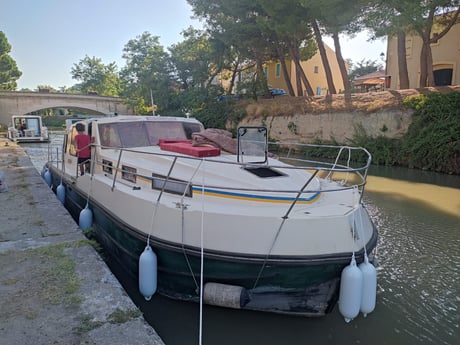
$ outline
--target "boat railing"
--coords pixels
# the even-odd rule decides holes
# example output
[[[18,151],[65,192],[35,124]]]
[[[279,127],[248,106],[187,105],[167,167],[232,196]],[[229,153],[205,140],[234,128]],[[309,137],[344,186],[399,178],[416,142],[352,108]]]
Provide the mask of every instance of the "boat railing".
[[[338,182],[327,187],[314,188],[310,186],[311,179],[302,188],[299,195],[310,193],[341,191],[345,189],[357,188],[362,191],[366,183],[367,172],[371,163],[371,154],[365,149],[360,147],[288,143],[277,143],[277,149],[271,150],[270,157],[276,158],[280,161],[270,160],[263,164],[243,163],[230,159],[223,159],[219,156],[202,158],[176,154],[167,152],[154,152],[136,148],[108,147],[92,144],[93,157],[92,172],[98,166],[106,168],[103,160],[97,154],[100,150],[109,149],[118,151],[118,156],[112,168],[114,170],[112,188],[118,183],[127,184],[118,177],[122,174],[128,174],[133,172],[123,170],[121,162],[125,153],[129,152],[147,156],[151,155],[167,157],[172,160],[168,173],[165,177],[164,184],[168,182],[176,165],[182,160],[203,161],[218,164],[238,165],[242,168],[266,168],[274,170],[281,169],[307,170],[317,178]],[[281,189],[263,189],[216,185],[206,184],[205,188],[233,191],[272,193],[299,193],[299,190]],[[48,150],[48,161],[56,165],[59,170],[65,169],[62,151],[62,147],[50,144]],[[78,178],[78,165],[74,175]],[[269,143],[270,148],[276,143]],[[224,152],[222,156],[228,155]]]
[[[63,170],[64,168],[64,159],[63,154],[62,145],[54,144],[48,144],[47,147],[47,162],[52,164],[55,165],[58,170]]]
[[[272,159],[266,163],[258,165],[253,163],[246,164],[232,160],[223,160],[220,156],[201,158],[164,152],[153,152],[136,148],[119,148],[98,146],[102,149],[118,150],[118,157],[112,168],[116,171],[113,175],[112,188],[117,184],[119,174],[132,173],[128,171],[123,171],[121,164],[124,153],[130,152],[140,155],[151,155],[167,157],[171,158],[171,165],[165,179],[165,183],[170,179],[171,174],[178,162],[182,160],[203,161],[218,164],[238,165],[242,168],[262,167],[271,169],[296,170],[307,170],[319,178],[337,181],[336,185],[331,185],[325,190],[324,188],[318,189],[309,188],[309,184],[305,185],[301,193],[330,192],[356,188],[363,189],[366,182],[367,172],[371,162],[371,154],[363,148],[358,147],[326,145],[303,144],[283,143],[284,150],[279,148],[275,154],[271,154],[282,162],[277,164]],[[291,190],[269,189],[259,190],[252,188],[221,186],[206,184],[205,188],[217,188],[232,191],[258,192],[297,193],[299,190]],[[336,151],[333,155],[329,154],[329,160],[310,158],[307,153],[308,149],[318,149],[318,148]],[[95,164],[104,168],[104,162],[95,155]]]

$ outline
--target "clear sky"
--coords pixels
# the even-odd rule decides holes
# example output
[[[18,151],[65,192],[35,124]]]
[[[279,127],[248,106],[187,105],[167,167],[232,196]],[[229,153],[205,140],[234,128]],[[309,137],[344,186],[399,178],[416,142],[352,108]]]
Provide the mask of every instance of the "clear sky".
[[[104,64],[115,62],[120,70],[124,65],[123,48],[130,39],[134,39],[146,31],[158,37],[165,49],[173,44],[183,40],[181,32],[189,26],[201,27],[200,21],[191,19],[192,13],[191,8],[185,0],[28,0],[2,0],[0,6],[0,31],[4,32],[12,48],[11,55],[18,65],[23,74],[18,81],[18,89],[25,88],[36,89],[38,85],[49,85],[55,88],[64,86],[69,87],[77,83],[71,76],[71,67],[87,55],[101,59]],[[368,36],[364,33],[352,40],[342,40],[342,52],[344,57],[356,62],[367,59],[380,61],[380,53],[386,52],[386,43],[380,40],[371,44],[366,42]],[[325,41],[331,45],[330,40]]]

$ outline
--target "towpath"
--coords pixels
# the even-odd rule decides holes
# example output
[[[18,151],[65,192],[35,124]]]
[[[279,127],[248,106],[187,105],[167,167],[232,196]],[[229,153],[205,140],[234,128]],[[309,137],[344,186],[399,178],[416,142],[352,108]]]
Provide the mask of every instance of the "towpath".
[[[0,172],[3,172],[8,191],[0,193],[0,344],[38,345],[53,344],[93,344],[102,345],[133,344],[162,345],[162,341],[153,328],[148,325],[142,315],[90,243],[41,177],[22,148],[0,137]]]

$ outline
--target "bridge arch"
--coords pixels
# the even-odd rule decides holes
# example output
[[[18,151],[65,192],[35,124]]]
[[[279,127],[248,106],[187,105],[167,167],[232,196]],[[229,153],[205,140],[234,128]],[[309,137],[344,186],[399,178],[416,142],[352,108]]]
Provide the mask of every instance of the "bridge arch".
[[[21,115],[44,109],[55,108],[66,108],[79,109],[92,112],[99,114],[111,115],[116,114],[134,114],[134,111],[127,106],[122,98],[93,95],[70,94],[62,93],[46,93],[28,92],[0,91],[0,124],[7,125],[10,121],[12,115]]]

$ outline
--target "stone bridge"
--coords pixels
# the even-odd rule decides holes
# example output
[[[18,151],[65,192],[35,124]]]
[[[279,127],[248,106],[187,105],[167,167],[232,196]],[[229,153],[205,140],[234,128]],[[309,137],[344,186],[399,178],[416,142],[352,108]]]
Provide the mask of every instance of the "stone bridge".
[[[133,110],[128,108],[124,103],[124,99],[120,98],[94,95],[73,94],[61,93],[20,92],[13,91],[0,91],[0,124],[6,126],[9,124],[12,115],[24,115],[36,111],[44,109],[53,108],[78,109],[83,110],[88,113],[111,115],[116,114],[134,114]]]

